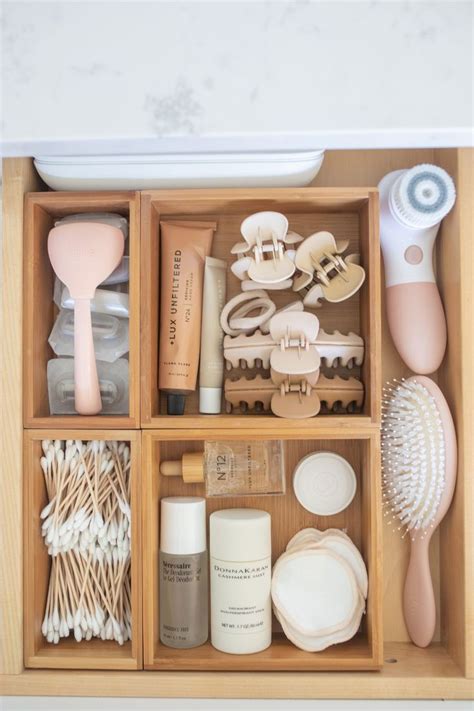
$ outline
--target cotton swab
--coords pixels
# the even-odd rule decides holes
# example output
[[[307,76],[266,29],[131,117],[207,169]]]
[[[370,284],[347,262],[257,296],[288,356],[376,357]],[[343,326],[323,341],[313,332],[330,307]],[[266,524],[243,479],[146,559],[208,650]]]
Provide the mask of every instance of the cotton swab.
[[[49,585],[41,631],[49,642],[57,643],[72,632],[77,642],[94,638],[114,639],[120,644],[131,638],[131,584],[130,545],[131,526],[130,491],[130,448],[125,442],[43,440],[40,463],[49,500],[41,512],[42,534],[52,559]]]

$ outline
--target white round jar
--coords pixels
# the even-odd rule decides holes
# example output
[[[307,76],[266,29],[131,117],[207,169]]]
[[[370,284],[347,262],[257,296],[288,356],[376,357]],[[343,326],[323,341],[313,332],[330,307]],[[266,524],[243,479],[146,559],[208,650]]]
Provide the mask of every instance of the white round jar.
[[[272,621],[271,604],[271,518],[268,512],[247,508],[214,511],[210,517],[210,571],[211,593],[211,643],[217,650],[233,654],[247,654],[260,652],[270,646]]]

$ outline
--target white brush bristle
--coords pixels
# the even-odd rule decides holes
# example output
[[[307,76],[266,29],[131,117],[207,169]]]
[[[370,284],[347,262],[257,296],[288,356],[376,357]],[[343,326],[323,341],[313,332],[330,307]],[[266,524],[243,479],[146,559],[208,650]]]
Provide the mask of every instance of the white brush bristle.
[[[413,380],[407,381],[394,381],[384,388],[382,428],[382,452],[383,502],[386,516],[390,516],[390,522],[398,521],[398,530],[413,536],[421,531],[425,533],[430,528],[438,510],[445,483],[445,439],[441,420],[435,400],[423,384]]]
[[[422,229],[436,225],[445,217],[455,204],[456,194],[454,183],[452,179],[446,171],[438,166],[427,164],[422,164],[405,171],[398,179],[392,187],[390,195],[390,203],[393,211],[404,224],[413,229]]]

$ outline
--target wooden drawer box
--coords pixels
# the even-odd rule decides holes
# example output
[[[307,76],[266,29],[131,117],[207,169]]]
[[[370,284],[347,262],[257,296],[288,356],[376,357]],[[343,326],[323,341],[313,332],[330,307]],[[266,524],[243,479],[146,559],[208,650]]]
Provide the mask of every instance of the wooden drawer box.
[[[159,586],[158,556],[159,544],[159,508],[161,498],[168,496],[205,496],[204,484],[187,485],[178,477],[164,477],[159,474],[160,461],[180,459],[184,452],[203,451],[205,438],[233,440],[236,436],[232,430],[198,434],[194,431],[148,431],[143,434],[142,449],[143,492],[144,636],[144,669],[188,670],[269,671],[363,670],[380,668],[383,660],[382,622],[381,512],[378,433],[351,437],[337,428],[331,428],[322,437],[294,439],[295,435],[281,436],[285,441],[286,491],[285,495],[245,497],[212,497],[207,499],[207,513],[223,508],[248,507],[267,510],[272,516],[272,563],[283,552],[289,539],[302,528],[315,527],[324,530],[331,527],[344,529],[361,551],[367,566],[369,577],[369,590],[366,615],[359,634],[349,642],[331,647],[318,654],[306,653],[298,649],[284,637],[275,620],[272,646],[256,655],[229,655],[215,650],[210,643],[188,650],[172,649],[160,643],[158,614]],[[351,505],[337,516],[316,517],[301,507],[294,496],[292,484],[292,472],[301,458],[314,451],[335,451],[350,461],[357,475],[357,493]],[[238,433],[238,439],[251,440],[261,437],[253,430],[243,430]]]
[[[140,247],[139,218],[140,199],[138,193],[70,193],[53,192],[28,194],[25,201],[24,316],[24,423],[26,427],[79,427],[136,428],[140,427],[139,414],[139,388],[140,340],[139,335],[140,303],[140,264],[139,251]],[[50,415],[46,372],[47,362],[55,355],[47,342],[58,309],[53,302],[54,274],[47,252],[47,238],[55,220],[68,215],[83,212],[116,212],[129,219],[129,236],[125,248],[130,257],[130,275],[129,288],[130,304],[129,333],[130,344],[129,361],[129,415],[100,415],[93,417],[74,415]]]
[[[41,631],[44,614],[51,563],[41,532],[40,514],[47,502],[47,496],[43,473],[40,466],[41,444],[46,435],[45,430],[26,430],[24,438],[24,539],[25,545],[24,568],[24,626],[25,666],[30,668],[83,669],[104,669],[133,670],[141,667],[142,641],[141,521],[140,516],[141,482],[140,469],[140,433],[135,431],[101,430],[47,430],[48,439],[79,439],[84,440],[101,439],[125,441],[130,444],[131,474],[131,580],[132,602],[132,638],[121,646],[114,641],[105,641],[94,639],[77,643],[71,633],[70,637],[61,639],[58,644],[47,643]]]
[[[135,294],[135,318],[131,343],[135,356],[135,378],[141,377],[141,392],[132,390],[130,418],[50,418],[45,405],[46,342],[53,316],[50,296],[46,302],[40,272],[51,282],[44,252],[31,252],[32,242],[22,240],[30,209],[25,210],[24,193],[45,190],[29,159],[7,159],[3,167],[4,230],[3,239],[2,429],[3,466],[0,481],[0,515],[4,544],[1,548],[0,600],[3,611],[0,660],[2,693],[16,695],[41,695],[287,698],[471,698],[474,694],[474,531],[473,422],[474,413],[472,312],[473,254],[473,151],[465,149],[329,151],[316,181],[317,190],[285,190],[287,203],[276,198],[280,191],[244,191],[245,199],[233,202],[243,191],[197,192],[168,191],[131,193],[62,194],[41,192],[34,196],[39,217],[45,224],[36,236],[44,241],[54,216],[76,211],[113,209],[136,217],[143,207],[140,235],[136,228],[135,254],[141,248],[143,306],[139,333],[139,296]],[[350,231],[352,245],[360,247],[363,260],[378,259],[378,248],[371,251],[372,240],[377,241],[376,191],[372,189],[387,172],[425,162],[440,164],[455,178],[457,205],[443,223],[436,245],[438,280],[448,321],[448,349],[442,366],[434,376],[448,399],[457,428],[459,461],[457,485],[452,506],[431,544],[431,562],[438,617],[434,642],[424,650],[410,644],[403,619],[402,600],[409,544],[385,525],[371,529],[379,482],[362,474],[360,496],[338,525],[347,524],[368,563],[372,585],[368,616],[359,636],[351,643],[310,658],[278,637],[264,656],[250,659],[226,658],[208,646],[181,655],[158,645],[157,593],[158,499],[167,491],[182,491],[180,481],[162,482],[157,474],[158,457],[202,446],[202,440],[219,437],[233,438],[247,434],[288,439],[290,458],[328,443],[359,461],[367,457],[377,466],[381,381],[409,374],[392,346],[384,315],[384,292],[380,293],[376,268],[356,299],[343,303],[336,324],[324,320],[334,307],[325,304],[319,314],[323,328],[365,328],[370,387],[361,416],[322,415],[303,425],[269,416],[200,416],[192,398],[185,417],[169,419],[159,402],[157,389],[158,277],[158,223],[161,216],[180,215],[218,218],[221,226],[214,243],[216,256],[225,256],[229,245],[237,241],[241,217],[263,207],[286,210],[306,235],[324,226]],[[142,645],[111,655],[107,648],[84,648],[83,657],[65,646],[47,650],[37,632],[47,571],[36,522],[43,495],[40,473],[31,464],[43,436],[64,438],[68,427],[79,437],[125,438],[134,443],[144,438],[143,469],[138,468],[136,504],[141,509],[143,538],[134,563],[139,566],[142,550],[145,564],[139,578],[144,605]],[[271,505],[274,514],[274,554],[305,519],[289,492],[275,501],[255,500],[255,506]],[[323,195],[335,197],[339,207],[333,213]],[[30,329],[35,312],[48,322]],[[382,661],[381,671],[362,672],[356,670],[375,667]],[[284,534],[275,524],[279,517],[284,521]],[[41,288],[34,302],[32,284]],[[209,504],[227,507],[229,499]],[[378,320],[382,322],[381,339],[378,343]],[[135,283],[141,277],[135,260]],[[304,207],[305,196],[309,196],[312,208]],[[138,362],[140,345],[143,356],[139,373]],[[382,568],[382,581],[372,574]]]
[[[363,337],[365,344],[365,359],[362,367],[353,369],[350,373],[361,377],[365,386],[365,399],[361,414],[343,415],[320,415],[304,420],[286,420],[284,425],[298,431],[302,428],[312,430],[329,423],[347,428],[379,422],[380,413],[380,313],[377,305],[380,299],[378,228],[378,192],[370,189],[314,189],[149,191],[142,193],[142,415],[142,427],[183,427],[216,428],[224,426],[243,427],[257,426],[269,430],[279,427],[276,416],[264,414],[199,415],[197,391],[188,397],[184,416],[166,416],[166,399],[158,391],[158,364],[160,220],[168,218],[211,219],[218,223],[212,246],[212,255],[228,262],[229,268],[235,259],[230,252],[233,243],[241,241],[240,224],[245,217],[257,211],[272,210],[282,212],[288,217],[291,229],[306,237],[320,230],[330,230],[337,240],[349,240],[348,253],[360,253],[362,266],[366,269],[366,280],[358,294],[339,304],[324,303],[317,313],[321,327],[327,331],[355,332]],[[278,307],[295,300],[295,292],[269,292]],[[240,292],[240,282],[228,268],[227,299]],[[239,372],[233,369],[232,376]],[[249,371],[240,371],[242,376]]]

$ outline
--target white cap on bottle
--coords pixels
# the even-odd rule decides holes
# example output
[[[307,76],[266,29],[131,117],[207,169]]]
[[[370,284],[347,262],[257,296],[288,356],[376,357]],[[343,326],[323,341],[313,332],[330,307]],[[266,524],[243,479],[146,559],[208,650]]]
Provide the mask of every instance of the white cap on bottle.
[[[160,550],[166,554],[190,555],[206,551],[206,503],[203,497],[168,497],[161,500],[161,523]]]
[[[271,556],[271,518],[268,512],[249,508],[219,510],[210,515],[210,555],[217,559],[229,561],[255,561]]]
[[[222,390],[221,388],[213,387],[199,387],[199,412],[205,414],[220,414],[221,410]]]

